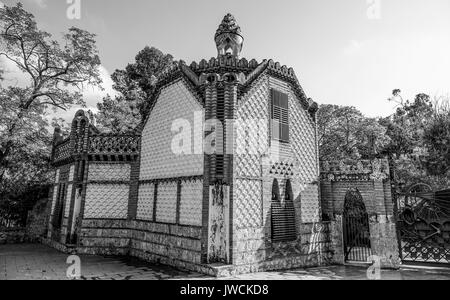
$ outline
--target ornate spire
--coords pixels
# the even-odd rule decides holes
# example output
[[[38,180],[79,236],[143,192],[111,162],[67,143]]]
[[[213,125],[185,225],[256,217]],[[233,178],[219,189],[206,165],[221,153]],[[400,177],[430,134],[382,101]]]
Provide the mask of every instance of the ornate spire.
[[[223,19],[216,32],[215,36],[215,40],[218,52],[218,56],[229,55],[239,58],[242,48],[244,39],[241,33],[241,30],[234,17],[229,12]]]

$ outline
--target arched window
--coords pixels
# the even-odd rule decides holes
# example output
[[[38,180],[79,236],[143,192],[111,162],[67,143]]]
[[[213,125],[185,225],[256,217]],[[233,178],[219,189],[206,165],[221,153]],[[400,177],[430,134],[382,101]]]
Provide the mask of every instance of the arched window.
[[[280,196],[278,180],[276,179],[274,179],[272,186],[272,202],[277,201],[275,202],[280,202]]]
[[[296,238],[295,214],[294,201],[294,197],[292,185],[290,180],[289,178],[286,182],[285,189],[285,194],[284,201],[285,205],[284,205],[286,225],[286,229],[285,236],[286,240],[295,240]]]
[[[286,182],[285,193],[285,197],[284,199],[287,204],[289,202],[293,204],[293,191],[291,181],[289,178]]]
[[[275,178],[272,187],[271,219],[271,238],[273,242],[283,242],[292,241],[296,240],[295,215],[295,209],[293,203],[293,196],[292,187],[289,179],[286,183],[284,197],[284,201],[283,206],[280,200],[280,194],[278,180]]]

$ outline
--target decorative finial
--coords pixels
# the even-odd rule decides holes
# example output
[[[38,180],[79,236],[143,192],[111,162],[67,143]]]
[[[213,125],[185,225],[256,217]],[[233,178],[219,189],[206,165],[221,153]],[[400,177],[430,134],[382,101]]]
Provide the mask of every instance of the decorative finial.
[[[218,52],[218,56],[230,55],[238,59],[243,46],[244,39],[241,33],[241,30],[234,17],[229,12],[223,19],[216,32],[215,36],[215,40]]]

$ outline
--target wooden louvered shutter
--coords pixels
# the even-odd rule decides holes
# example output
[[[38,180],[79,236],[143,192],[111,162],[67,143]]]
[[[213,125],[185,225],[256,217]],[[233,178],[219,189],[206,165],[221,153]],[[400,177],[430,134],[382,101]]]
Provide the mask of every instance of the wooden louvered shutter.
[[[277,140],[284,142],[289,142],[289,110],[288,95],[272,89],[272,111],[271,109],[272,126],[271,131],[272,135],[272,139]]]

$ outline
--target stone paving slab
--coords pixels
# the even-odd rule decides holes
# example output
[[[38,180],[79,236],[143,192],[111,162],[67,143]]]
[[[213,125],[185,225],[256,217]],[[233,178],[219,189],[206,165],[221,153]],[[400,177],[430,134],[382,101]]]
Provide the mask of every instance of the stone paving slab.
[[[66,273],[68,266],[66,262],[68,255],[43,245],[35,244],[22,244],[18,245],[0,245],[0,280],[68,280]],[[173,268],[168,266],[148,263],[132,258],[108,257],[80,255],[82,279],[89,280],[200,280],[216,279],[197,273]],[[330,266],[317,268],[247,274],[221,279],[236,280],[367,280],[367,269],[363,267],[345,266]],[[381,279],[386,280],[450,280],[450,269],[418,268],[409,268],[398,271],[390,270],[382,270]]]
[[[69,255],[62,253],[43,245],[35,244],[31,245],[27,244],[22,244],[18,245],[0,245],[0,280],[69,280],[66,275],[67,269],[70,265],[65,262]],[[204,278],[204,275],[187,271],[179,270],[166,266],[147,263],[134,259],[115,257],[107,257],[84,255],[79,255],[81,262],[81,271],[82,279],[91,280],[119,280],[142,279],[150,280],[194,278]]]

